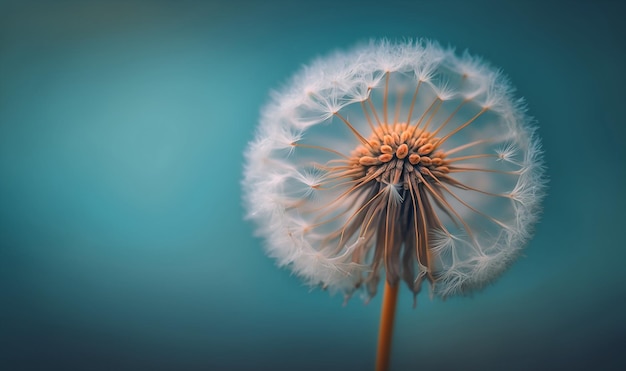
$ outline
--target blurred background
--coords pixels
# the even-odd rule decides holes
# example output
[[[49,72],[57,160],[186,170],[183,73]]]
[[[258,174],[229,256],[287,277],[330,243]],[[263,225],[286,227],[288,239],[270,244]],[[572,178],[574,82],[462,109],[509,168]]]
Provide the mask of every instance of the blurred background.
[[[366,306],[356,298],[343,307],[341,297],[309,289],[263,254],[261,241],[253,237],[253,226],[244,221],[240,187],[244,149],[253,136],[260,108],[268,99],[267,95],[312,58],[373,38],[427,37],[481,55],[507,73],[539,123],[551,183],[542,218],[524,255],[500,280],[473,297],[431,301],[425,292],[414,310],[408,290],[401,291],[392,359],[393,370],[618,370],[626,366],[626,282],[624,230],[626,205],[625,126],[626,47],[623,5],[619,2],[473,1],[258,1],[17,1],[0,3],[0,370],[373,370],[381,295]]]

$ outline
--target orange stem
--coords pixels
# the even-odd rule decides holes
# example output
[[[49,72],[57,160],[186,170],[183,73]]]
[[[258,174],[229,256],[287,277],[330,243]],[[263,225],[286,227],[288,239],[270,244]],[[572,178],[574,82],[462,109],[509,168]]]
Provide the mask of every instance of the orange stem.
[[[376,371],[387,371],[389,368],[391,349],[391,344],[398,292],[398,284],[391,286],[386,279],[384,289],[378,343],[376,365]]]

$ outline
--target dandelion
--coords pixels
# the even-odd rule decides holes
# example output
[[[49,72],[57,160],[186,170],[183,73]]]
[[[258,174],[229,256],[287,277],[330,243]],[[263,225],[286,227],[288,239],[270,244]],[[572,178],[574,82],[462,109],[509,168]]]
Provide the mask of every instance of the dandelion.
[[[429,286],[431,295],[443,298],[479,290],[496,278],[513,262],[531,235],[545,187],[540,144],[522,100],[513,98],[513,89],[501,72],[466,52],[460,55],[435,43],[423,40],[398,43],[378,41],[316,61],[298,73],[287,86],[273,94],[273,98],[263,111],[256,137],[247,150],[243,185],[248,217],[256,222],[258,234],[265,239],[268,254],[308,282],[345,295],[346,301],[359,291],[366,301],[376,295],[381,277],[385,281],[377,369],[387,368],[398,285],[403,281],[416,298],[425,282]]]

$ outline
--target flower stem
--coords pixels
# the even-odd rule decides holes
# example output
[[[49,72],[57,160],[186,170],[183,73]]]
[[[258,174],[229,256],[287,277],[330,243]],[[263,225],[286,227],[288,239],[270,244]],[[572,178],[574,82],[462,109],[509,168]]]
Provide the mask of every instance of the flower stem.
[[[395,315],[398,291],[398,284],[390,285],[388,281],[385,280],[379,332],[376,365],[376,371],[387,371],[389,368],[391,348],[391,343],[393,332],[393,327]]]

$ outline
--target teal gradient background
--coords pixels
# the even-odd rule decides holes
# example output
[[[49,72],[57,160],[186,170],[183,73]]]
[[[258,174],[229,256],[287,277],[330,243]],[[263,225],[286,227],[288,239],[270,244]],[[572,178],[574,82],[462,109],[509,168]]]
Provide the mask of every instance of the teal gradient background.
[[[253,237],[253,226],[244,221],[240,187],[243,153],[254,132],[260,108],[269,94],[312,58],[373,38],[427,37],[482,55],[507,73],[539,123],[551,182],[542,220],[524,255],[501,279],[473,297],[431,301],[425,293],[414,310],[408,290],[401,291],[394,342],[392,370],[618,370],[626,366],[626,273],[625,214],[626,164],[624,108],[626,100],[626,44],[623,6],[618,2],[587,2],[497,1],[264,2],[138,1],[0,2],[0,370],[370,370],[374,364],[380,295],[367,306],[354,299],[343,308],[341,297],[309,289],[263,254],[262,241]]]

